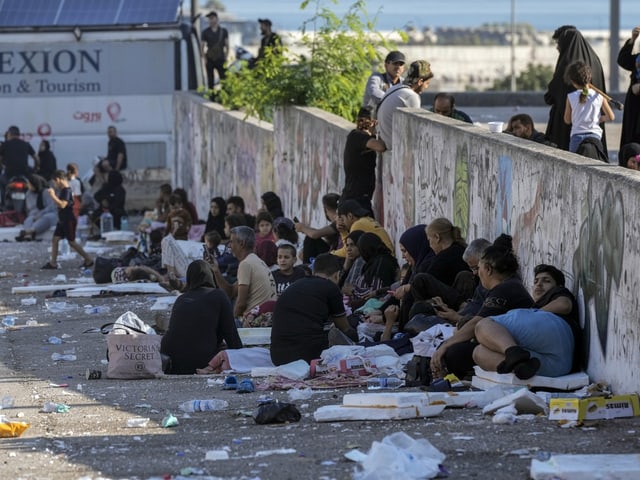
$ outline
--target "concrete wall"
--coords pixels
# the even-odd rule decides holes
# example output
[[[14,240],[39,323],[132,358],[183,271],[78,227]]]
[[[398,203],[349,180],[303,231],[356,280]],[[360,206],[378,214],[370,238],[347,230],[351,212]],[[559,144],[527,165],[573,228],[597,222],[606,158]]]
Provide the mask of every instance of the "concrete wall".
[[[491,134],[482,127],[464,124],[420,110],[404,110],[394,117],[394,151],[380,158],[384,199],[384,224],[394,239],[409,226],[444,215],[461,226],[468,240],[481,237],[492,239],[503,232],[513,235],[526,283],[530,286],[533,267],[540,262],[551,263],[563,270],[580,303],[583,326],[590,346],[589,373],[593,380],[611,383],[617,392],[640,391],[640,373],[634,366],[640,364],[640,332],[637,328],[640,284],[640,221],[634,213],[640,208],[640,174],[500,134]],[[175,185],[186,186],[201,212],[205,212],[211,195],[242,194],[251,212],[256,210],[261,192],[273,190],[282,197],[285,213],[317,226],[325,223],[320,197],[329,191],[340,192],[343,181],[342,156],[345,138],[352,125],[343,119],[316,109],[290,108],[277,111],[273,128],[252,120],[243,121],[243,116],[187,95],[176,95],[176,142],[178,155],[173,175]]]

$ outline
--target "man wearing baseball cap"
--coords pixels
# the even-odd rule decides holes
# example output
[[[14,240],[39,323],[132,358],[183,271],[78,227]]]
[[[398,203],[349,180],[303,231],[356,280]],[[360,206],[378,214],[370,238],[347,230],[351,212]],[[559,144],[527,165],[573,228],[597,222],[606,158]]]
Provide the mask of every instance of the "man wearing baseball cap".
[[[258,19],[259,24],[262,37],[260,46],[257,57],[254,58],[250,64],[250,68],[252,68],[262,59],[267,55],[267,53],[278,55],[282,54],[282,43],[278,34],[272,31],[272,24],[271,19]]]
[[[406,61],[405,55],[399,51],[391,51],[386,57],[384,62],[385,72],[374,72],[368,79],[363,100],[363,105],[376,107],[384,96],[388,89],[397,84],[401,83]]]
[[[411,108],[421,108],[421,94],[429,85],[430,80],[434,77],[430,67],[430,63],[424,60],[419,60],[412,63],[409,68],[407,76],[403,84],[399,84],[391,87],[383,98],[378,106],[377,114],[379,135],[380,139],[385,143],[387,150],[391,150],[393,138],[392,133],[392,123],[393,115],[398,108],[408,107]]]

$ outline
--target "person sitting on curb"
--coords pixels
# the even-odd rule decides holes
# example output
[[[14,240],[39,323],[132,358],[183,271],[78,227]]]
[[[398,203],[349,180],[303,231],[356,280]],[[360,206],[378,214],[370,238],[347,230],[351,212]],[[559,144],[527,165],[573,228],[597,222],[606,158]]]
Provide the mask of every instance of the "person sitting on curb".
[[[472,119],[464,112],[455,108],[455,100],[452,94],[441,92],[434,97],[433,107],[429,110],[437,114],[468,123],[473,123]]]

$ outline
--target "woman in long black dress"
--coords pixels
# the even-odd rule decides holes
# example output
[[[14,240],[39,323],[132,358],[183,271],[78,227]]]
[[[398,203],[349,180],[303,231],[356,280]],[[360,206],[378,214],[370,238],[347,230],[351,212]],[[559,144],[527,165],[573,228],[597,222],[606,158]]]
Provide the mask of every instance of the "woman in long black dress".
[[[557,43],[559,54],[553,77],[544,96],[545,102],[551,106],[545,137],[563,150],[568,150],[570,137],[571,126],[564,123],[563,119],[566,101],[568,93],[576,89],[564,81],[564,76],[567,66],[576,61],[580,60],[590,66],[592,73],[592,85],[606,93],[605,79],[601,63],[596,53],[575,26],[561,26],[554,32],[553,38]],[[607,151],[606,140],[603,123],[599,126],[604,129],[601,141],[605,152]]]
[[[209,265],[200,259],[189,264],[186,275],[187,284],[185,291],[176,301],[173,307],[168,329],[161,342],[161,352],[171,357],[171,370],[167,373],[178,374],[195,374],[197,369],[208,363],[221,349],[223,339],[229,349],[242,348],[242,343],[235,324],[231,304],[227,296],[222,290],[215,288],[212,271]]]
[[[636,26],[632,31],[631,38],[626,41],[619,53],[617,60],[618,65],[624,69],[630,71],[630,84],[625,99],[621,133],[620,148],[630,143],[640,143],[640,54],[632,54],[634,43],[640,33],[640,26]],[[626,160],[619,154],[619,164],[626,167]]]

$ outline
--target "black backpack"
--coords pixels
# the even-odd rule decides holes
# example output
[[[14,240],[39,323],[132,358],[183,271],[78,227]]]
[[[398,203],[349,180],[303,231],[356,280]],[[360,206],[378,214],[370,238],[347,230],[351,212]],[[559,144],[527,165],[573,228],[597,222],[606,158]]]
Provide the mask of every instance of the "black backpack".
[[[426,386],[431,385],[432,378],[430,366],[430,357],[426,357],[417,355],[414,355],[412,359],[406,364],[406,372],[405,383],[407,387]]]

